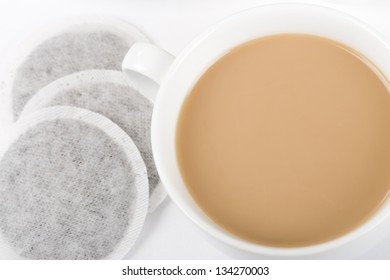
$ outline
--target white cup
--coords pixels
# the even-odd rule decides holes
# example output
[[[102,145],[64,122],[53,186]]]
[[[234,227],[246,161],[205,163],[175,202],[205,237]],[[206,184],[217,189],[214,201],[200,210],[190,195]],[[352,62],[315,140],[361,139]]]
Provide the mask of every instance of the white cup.
[[[164,51],[152,45],[143,43],[135,44],[130,50],[123,63],[123,71],[149,88],[160,86],[157,96],[153,90],[148,91],[148,97],[155,101],[152,123],[152,144],[156,165],[163,184],[171,198],[188,217],[205,231],[219,240],[239,249],[252,253],[283,258],[292,257],[306,257],[339,249],[343,249],[342,254],[332,257],[353,257],[358,248],[368,248],[377,240],[387,233],[390,226],[390,204],[389,200],[366,222],[351,232],[336,239],[312,246],[292,248],[278,248],[251,243],[229,233],[207,217],[192,199],[181,177],[176,159],[175,142],[176,125],[182,104],[190,90],[205,70],[229,50],[240,44],[259,37],[281,33],[303,33],[323,36],[340,42],[351,47],[364,55],[380,69],[386,78],[390,78],[390,48],[378,34],[361,21],[340,11],[316,5],[290,3],[259,6],[236,14],[214,26],[191,44],[176,58]]]

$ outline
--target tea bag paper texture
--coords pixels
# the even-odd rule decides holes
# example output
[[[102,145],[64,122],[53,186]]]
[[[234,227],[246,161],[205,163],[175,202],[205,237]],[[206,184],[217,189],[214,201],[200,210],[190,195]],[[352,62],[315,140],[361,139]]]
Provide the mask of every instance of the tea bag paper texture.
[[[15,53],[10,62],[10,77],[5,81],[8,87],[14,119],[17,119],[25,104],[37,91],[51,82],[66,75],[88,69],[105,69],[120,70],[122,61],[130,47],[136,42],[147,42],[146,37],[134,27],[122,21],[109,18],[97,18],[91,19],[85,18],[54,25],[47,31],[43,30],[33,35],[31,39],[21,44],[20,50],[16,49]]]
[[[70,75],[55,81],[39,91],[28,103],[22,113],[22,117],[27,117],[30,113],[45,107],[60,105],[79,107],[104,115],[123,129],[132,139],[139,150],[146,165],[148,174],[150,199],[149,208],[151,212],[158,207],[166,196],[164,189],[160,182],[159,176],[154,162],[151,144],[151,123],[153,104],[139,92],[136,85],[128,79],[124,73],[118,71],[108,70],[89,70]]]
[[[116,125],[104,117],[86,110],[68,107],[54,107],[38,111],[15,125],[15,136],[0,161],[0,245],[0,254],[2,258],[55,259],[120,259],[128,252],[135,241],[142,227],[147,210],[148,196],[146,169],[137,149],[129,137]]]

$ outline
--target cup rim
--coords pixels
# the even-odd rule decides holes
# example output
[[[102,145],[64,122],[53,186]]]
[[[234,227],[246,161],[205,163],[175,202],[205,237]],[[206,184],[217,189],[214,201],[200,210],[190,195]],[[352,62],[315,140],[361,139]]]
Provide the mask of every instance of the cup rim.
[[[205,42],[210,34],[221,28],[234,19],[250,14],[254,13],[265,8],[276,8],[287,9],[290,7],[303,7],[307,9],[312,9],[314,12],[319,11],[330,13],[346,21],[352,22],[357,28],[367,31],[371,36],[377,40],[376,44],[381,44],[390,53],[390,47],[383,39],[382,35],[360,19],[343,11],[330,7],[318,4],[282,2],[280,3],[264,4],[244,10],[229,16],[225,19],[214,25],[191,43],[178,56],[169,70],[161,86],[155,102],[155,107],[152,120],[152,147],[158,172],[168,194],[181,211],[199,227],[204,231],[224,243],[234,247],[251,253],[260,254],[278,257],[300,257],[325,252],[339,247],[359,238],[375,228],[387,218],[390,216],[390,200],[388,199],[383,203],[389,206],[388,209],[384,209],[384,204],[365,222],[348,233],[329,241],[312,245],[300,247],[275,247],[263,245],[247,241],[229,233],[224,229],[220,227],[216,228],[211,227],[205,220],[209,219],[205,213],[203,218],[199,218],[183,200],[173,187],[163,167],[166,157],[160,153],[160,149],[165,149],[159,139],[164,131],[158,129],[161,123],[163,112],[164,114],[163,104],[164,94],[170,90],[170,83],[166,81],[170,81],[177,71],[180,71],[180,66],[188,57],[197,46]],[[187,193],[189,191],[183,185]]]

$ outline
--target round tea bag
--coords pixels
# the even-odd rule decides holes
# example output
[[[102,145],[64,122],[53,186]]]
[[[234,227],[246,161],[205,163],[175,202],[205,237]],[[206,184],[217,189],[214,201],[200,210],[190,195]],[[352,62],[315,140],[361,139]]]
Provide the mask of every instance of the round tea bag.
[[[148,185],[145,165],[135,145],[127,134],[108,119],[98,114],[82,109],[63,106],[58,106],[40,110],[14,124],[8,147],[0,159],[0,258],[11,259],[25,258],[30,259],[118,259],[123,257],[130,249],[139,235],[147,212],[148,200]]]
[[[51,106],[62,105],[78,107],[86,109],[104,115],[123,129],[132,139],[138,148],[143,158],[146,165],[148,174],[150,199],[149,204],[149,211],[152,212],[166,198],[166,193],[160,181],[154,162],[151,145],[151,121],[153,104],[137,90],[136,85],[128,79],[124,73],[118,71],[108,70],[89,70],[69,75],[53,82],[42,89],[32,97],[25,107],[21,115],[23,117],[39,109]]]
[[[10,59],[10,65],[5,74],[7,77],[4,82],[5,86],[5,94],[9,100],[8,105],[12,108],[13,118],[17,119],[27,101],[41,88],[53,81],[66,75],[84,70],[95,69],[105,69],[120,70],[122,61],[130,47],[136,42],[148,42],[147,38],[133,26],[123,21],[110,18],[85,18],[67,20],[57,24],[51,24],[49,28],[44,28],[20,44]]]

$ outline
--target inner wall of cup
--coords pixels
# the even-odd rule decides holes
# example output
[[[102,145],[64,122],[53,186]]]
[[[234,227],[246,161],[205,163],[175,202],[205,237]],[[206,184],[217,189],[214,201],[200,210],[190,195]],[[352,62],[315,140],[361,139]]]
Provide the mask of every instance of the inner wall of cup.
[[[261,7],[238,14],[214,27],[206,33],[181,54],[167,75],[158,95],[156,102],[152,125],[152,141],[157,167],[163,182],[169,194],[179,207],[198,225],[216,237],[234,246],[254,252],[275,253],[276,248],[267,247],[250,243],[232,235],[221,228],[208,218],[196,204],[188,192],[181,177],[176,160],[175,135],[177,121],[183,101],[197,80],[207,68],[232,48],[245,42],[264,36],[287,33],[299,33],[310,34],[325,37],[339,42],[351,47],[368,58],[383,74],[388,79],[390,75],[390,49],[375,32],[358,20],[341,12],[331,9],[313,5],[291,4],[281,4]],[[337,239],[342,239],[346,241],[372,227],[383,218],[385,213],[390,212],[390,205],[387,201],[369,221],[351,233]],[[307,252],[323,250],[321,244],[298,249],[307,248]],[[331,240],[326,247],[332,247]],[[291,251],[295,249],[284,249]]]

